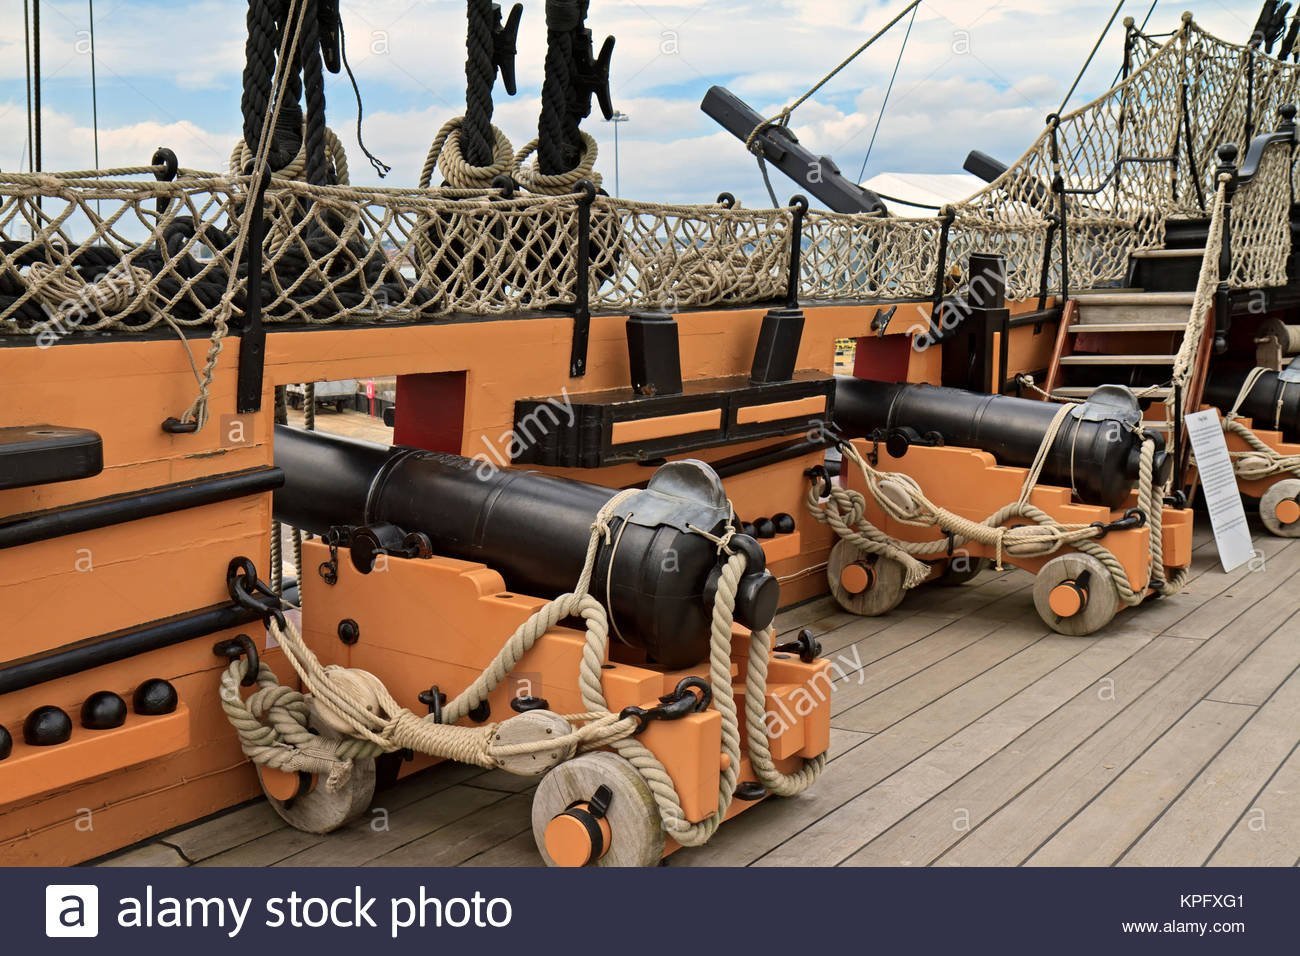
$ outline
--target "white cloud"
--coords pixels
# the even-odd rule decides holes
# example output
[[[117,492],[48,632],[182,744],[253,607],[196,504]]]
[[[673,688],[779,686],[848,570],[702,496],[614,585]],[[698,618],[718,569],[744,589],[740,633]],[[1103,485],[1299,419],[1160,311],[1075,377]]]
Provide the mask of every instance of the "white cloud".
[[[707,85],[722,82],[768,115],[796,97],[900,9],[903,2],[853,2],[849,0],[634,0],[593,0],[589,24],[598,37],[617,35],[614,84],[616,105],[633,118],[620,129],[623,194],[674,201],[706,201],[725,188],[752,204],[766,200],[752,157],[697,110]],[[867,170],[954,171],[972,147],[1012,160],[1038,135],[1047,113],[1056,108],[1114,6],[1109,0],[1065,4],[1057,0],[924,0]],[[220,165],[239,127],[238,92],[243,56],[244,4],[225,0],[187,0],[175,3],[111,0],[98,6],[97,40],[101,82],[119,98],[100,107],[121,121],[101,129],[102,161],[140,163],[160,142],[175,148],[187,165]],[[396,168],[390,182],[409,185],[417,176],[429,142],[442,122],[463,106],[463,0],[344,0],[351,59],[366,99],[368,145]],[[809,148],[833,156],[850,175],[857,175],[902,38],[902,24],[795,113],[794,125]],[[520,97],[499,97],[497,120],[517,144],[534,136],[545,43],[543,3],[526,3],[519,59]],[[13,168],[22,144],[22,17],[6,14],[0,21],[0,132],[12,155],[0,154],[0,166]],[[85,20],[85,3],[46,1],[43,36],[48,83],[86,83],[87,65],[76,44]],[[87,165],[90,119],[61,101],[45,115],[47,165]],[[1199,23],[1230,40],[1244,41],[1258,12],[1259,0],[1221,0],[1200,11]],[[342,79],[330,79],[331,123],[348,145],[358,180],[370,173],[354,142],[352,93]],[[1121,28],[1117,22],[1074,100],[1075,106],[1107,85],[1119,63]],[[602,144],[602,170],[613,187],[612,128],[596,119],[588,127]],[[1176,26],[1180,7],[1158,8],[1150,28],[1162,32]],[[774,185],[781,200],[795,190],[777,174]],[[1149,4],[1141,1],[1125,11],[1141,18]]]

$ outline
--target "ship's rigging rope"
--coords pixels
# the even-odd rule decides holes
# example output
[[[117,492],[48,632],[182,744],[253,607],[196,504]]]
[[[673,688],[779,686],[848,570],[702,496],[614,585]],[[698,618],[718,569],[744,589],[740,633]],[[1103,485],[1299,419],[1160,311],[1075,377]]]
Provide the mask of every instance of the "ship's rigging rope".
[[[907,16],[921,6],[921,0],[913,0],[884,26],[858,47],[798,98],[773,116],[756,126],[746,140],[746,147],[754,152],[756,139],[769,128],[788,125],[793,112],[806,102]]]
[[[1063,113],[1067,104],[1073,96],[1119,14],[1127,0],[1119,0],[1085,61],[1065,95],[1056,114]]]
[[[907,47],[920,5],[914,7],[887,86],[875,124],[862,164],[858,178],[859,183],[863,182],[867,165],[874,148],[889,102]]]

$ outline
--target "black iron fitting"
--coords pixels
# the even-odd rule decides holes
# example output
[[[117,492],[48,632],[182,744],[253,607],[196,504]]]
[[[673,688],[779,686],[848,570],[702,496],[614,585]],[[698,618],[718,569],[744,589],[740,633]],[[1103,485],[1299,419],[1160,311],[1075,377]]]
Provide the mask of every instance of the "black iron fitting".
[[[320,25],[319,31],[322,57],[326,68],[331,74],[339,74],[342,67],[342,42],[340,21],[339,0],[319,0],[318,20]]]
[[[267,584],[259,579],[253,562],[245,556],[232,559],[227,570],[227,587],[233,603],[240,607],[257,613],[268,626],[273,620],[282,630],[287,629],[282,600]]]
[[[574,45],[574,91],[577,97],[578,115],[583,118],[590,114],[592,97],[596,99],[604,119],[610,120],[614,114],[610,84],[612,57],[615,45],[615,37],[606,37],[598,54],[594,51],[594,39],[591,29],[580,29],[576,34]]]
[[[810,630],[806,628],[801,630],[795,641],[779,645],[774,648],[774,652],[781,653],[797,654],[801,662],[808,664],[815,662],[822,655],[822,647],[820,643]]]
[[[233,662],[242,658],[247,660],[246,670],[240,686],[249,687],[256,685],[260,666],[260,660],[256,645],[248,635],[240,634],[233,638],[218,642],[213,646],[213,651],[216,656],[222,657]]]
[[[594,819],[602,819],[608,814],[613,798],[613,791],[606,785],[601,784],[587,802],[588,811]]]
[[[1098,541],[1112,531],[1118,531],[1135,529],[1143,527],[1147,524],[1147,516],[1142,510],[1134,508],[1127,511],[1123,518],[1109,523],[1099,522],[1094,522],[1091,526],[1100,530]]]
[[[417,698],[418,702],[427,707],[433,723],[442,723],[442,709],[447,700],[446,695],[435,685],[428,690],[420,693]]]
[[[517,93],[516,71],[517,41],[523,9],[521,4],[515,3],[503,24],[501,7],[497,4],[492,5],[495,21],[493,35],[493,62],[500,74],[504,88],[508,95],[513,96]]]
[[[670,721],[677,720],[696,713],[702,713],[712,702],[712,689],[707,681],[699,677],[689,677],[680,681],[673,692],[659,698],[660,705],[649,709],[633,706],[625,707],[619,714],[620,719],[631,717],[638,719],[638,726],[632,736],[638,736],[643,733],[650,722],[655,720]]]
[[[825,466],[821,465],[817,465],[804,471],[804,475],[813,485],[822,484],[819,493],[819,497],[828,497],[833,490],[833,486]]]

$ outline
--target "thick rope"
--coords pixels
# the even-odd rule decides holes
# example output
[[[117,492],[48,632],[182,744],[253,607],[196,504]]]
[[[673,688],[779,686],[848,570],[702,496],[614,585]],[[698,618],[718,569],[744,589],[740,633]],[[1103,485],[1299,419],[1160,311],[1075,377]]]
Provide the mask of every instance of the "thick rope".
[[[576,192],[579,183],[585,180],[591,181],[598,189],[603,181],[601,175],[594,170],[599,151],[595,138],[585,131],[580,131],[581,150],[574,164],[564,173],[546,173],[540,158],[534,163],[528,164],[529,157],[539,150],[539,140],[534,139],[520,149],[514,158],[515,174],[521,186],[533,193],[547,195],[568,195]]]
[[[491,160],[488,165],[476,165],[467,159],[463,149],[465,117],[456,117],[444,124],[432,143],[421,172],[419,183],[421,189],[431,188],[434,171],[440,172],[443,178],[451,188],[482,190],[493,188],[493,182],[497,177],[513,175],[516,166],[513,147],[506,135],[495,126],[490,126],[493,138]]]

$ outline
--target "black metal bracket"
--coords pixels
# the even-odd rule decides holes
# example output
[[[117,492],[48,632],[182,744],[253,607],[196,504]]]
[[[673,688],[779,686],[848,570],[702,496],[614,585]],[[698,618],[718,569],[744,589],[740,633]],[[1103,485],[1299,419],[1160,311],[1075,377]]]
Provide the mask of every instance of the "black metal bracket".
[[[427,707],[429,715],[433,718],[433,723],[442,723],[442,709],[447,701],[447,696],[435,685],[428,690],[420,693],[417,698],[418,702]]]
[[[1144,512],[1135,508],[1127,511],[1123,518],[1109,523],[1095,522],[1091,526],[1100,530],[1099,540],[1111,532],[1136,529],[1146,526],[1148,518]]]
[[[680,719],[691,714],[702,713],[712,702],[712,689],[707,681],[699,677],[689,677],[680,681],[672,693],[659,698],[660,705],[649,709],[633,706],[625,707],[619,714],[620,720],[631,716],[637,719],[639,725],[633,736],[641,735],[651,721],[659,720],[668,721]]]
[[[594,49],[594,38],[591,29],[583,29],[577,32],[574,45],[574,92],[581,107],[580,114],[583,118],[590,114],[592,97],[596,99],[605,120],[611,120],[614,114],[610,84],[612,57],[616,41],[613,36],[606,37],[597,55]]]
[[[162,168],[155,171],[155,179],[160,182],[171,182],[175,180],[179,172],[179,161],[175,152],[168,148],[161,147],[156,150],[151,159],[151,165]],[[170,200],[159,196],[156,202],[156,208],[160,215],[165,213]]]
[[[571,351],[570,377],[577,378],[586,375],[591,322],[590,301],[591,233],[592,207],[598,194],[596,186],[590,180],[584,180],[579,183],[577,251],[574,301],[572,306],[574,323]]]
[[[821,488],[819,492],[819,497],[828,497],[833,490],[833,486],[826,468],[822,465],[817,465],[804,471],[804,476],[814,485],[821,483]]]
[[[517,94],[516,67],[517,43],[523,9],[521,4],[516,3],[503,23],[501,6],[493,4],[495,20],[493,40],[493,55],[494,63],[500,74],[505,92],[512,97]]]
[[[789,274],[787,279],[786,304],[789,309],[797,309],[799,305],[799,295],[801,271],[803,224],[810,207],[808,199],[802,195],[794,195],[789,204],[793,211],[791,227],[791,241]]]
[[[380,523],[373,525],[353,528],[348,531],[348,545],[353,566],[360,573],[364,575],[373,571],[378,557],[383,556],[411,559],[429,559],[433,553],[432,543],[428,535],[418,532],[408,533],[391,524]],[[332,529],[329,536],[332,542],[338,529]],[[331,543],[331,554],[335,555],[335,545]]]
[[[342,67],[342,38],[339,0],[319,0],[318,14],[321,51],[325,67],[331,74],[340,74]]]
[[[247,242],[246,263],[247,288],[243,320],[238,333],[241,340],[237,373],[236,412],[242,414],[261,411],[265,367],[266,335],[262,319],[262,285],[265,197],[271,178],[269,169],[255,186],[252,201],[252,215]]]
[[[882,337],[886,335],[888,328],[898,309],[898,305],[894,305],[887,309],[878,308],[871,322],[871,331]]]
[[[248,635],[241,634],[231,639],[218,642],[212,647],[215,655],[233,661],[244,658],[248,661],[245,674],[241,681],[241,687],[251,687],[256,685],[260,666],[260,660],[256,645]]]

